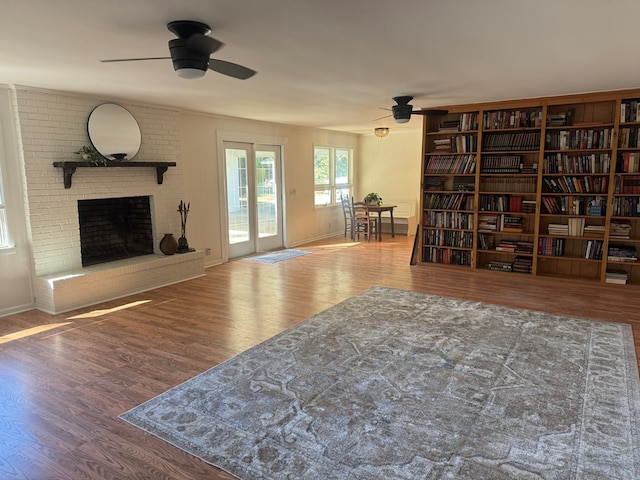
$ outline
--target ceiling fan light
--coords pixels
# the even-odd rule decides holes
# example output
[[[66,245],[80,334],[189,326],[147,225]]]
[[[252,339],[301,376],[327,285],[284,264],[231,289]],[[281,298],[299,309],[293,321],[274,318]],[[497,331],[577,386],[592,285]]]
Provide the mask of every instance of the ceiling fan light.
[[[200,79],[205,77],[206,70],[202,70],[197,68],[180,68],[175,70],[177,75],[181,78],[186,79]]]
[[[395,118],[395,123],[405,123],[409,122],[409,118]]]
[[[389,135],[389,128],[387,127],[376,127],[374,131],[376,136],[381,138],[386,137]]]

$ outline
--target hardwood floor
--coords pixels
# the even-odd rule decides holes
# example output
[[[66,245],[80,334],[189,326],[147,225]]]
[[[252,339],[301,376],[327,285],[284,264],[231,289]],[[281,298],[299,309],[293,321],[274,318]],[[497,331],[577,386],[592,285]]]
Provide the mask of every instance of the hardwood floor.
[[[263,264],[242,259],[207,269],[206,277],[60,315],[53,316],[35,311],[0,318],[0,479],[231,479],[231,476],[118,419],[119,414],[311,316],[374,285],[378,285],[591,318],[632,323],[636,352],[640,359],[640,287],[562,281],[491,272],[476,272],[438,267],[409,267],[412,238],[384,236],[384,242],[350,244],[340,237],[299,247],[314,253],[276,264]]]

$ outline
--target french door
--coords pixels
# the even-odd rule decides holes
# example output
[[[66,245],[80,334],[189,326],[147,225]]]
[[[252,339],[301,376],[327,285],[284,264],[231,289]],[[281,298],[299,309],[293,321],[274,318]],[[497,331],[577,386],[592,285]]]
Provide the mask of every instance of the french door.
[[[281,168],[281,146],[224,141],[223,145],[225,158],[227,205],[228,243],[229,258],[234,258],[261,251],[272,250],[283,246]]]

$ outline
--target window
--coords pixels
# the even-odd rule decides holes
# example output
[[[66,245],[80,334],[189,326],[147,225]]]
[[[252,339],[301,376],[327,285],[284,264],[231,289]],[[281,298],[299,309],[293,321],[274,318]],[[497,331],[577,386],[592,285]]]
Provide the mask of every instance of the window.
[[[351,149],[344,148],[324,147],[314,147],[314,206],[327,206],[340,205],[340,196],[343,194],[350,196],[352,191],[352,161],[353,153]]]

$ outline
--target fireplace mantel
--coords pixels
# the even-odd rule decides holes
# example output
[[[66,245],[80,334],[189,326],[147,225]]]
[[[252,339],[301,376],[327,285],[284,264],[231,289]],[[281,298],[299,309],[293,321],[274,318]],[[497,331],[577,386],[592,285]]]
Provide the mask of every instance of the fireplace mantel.
[[[65,189],[70,189],[72,182],[72,177],[78,167],[87,168],[147,168],[151,167],[156,169],[157,177],[157,183],[162,185],[164,174],[169,167],[175,167],[177,162],[138,162],[124,161],[120,162],[114,161],[101,164],[92,163],[87,161],[63,161],[59,162],[53,162],[54,167],[63,169],[63,179]]]

